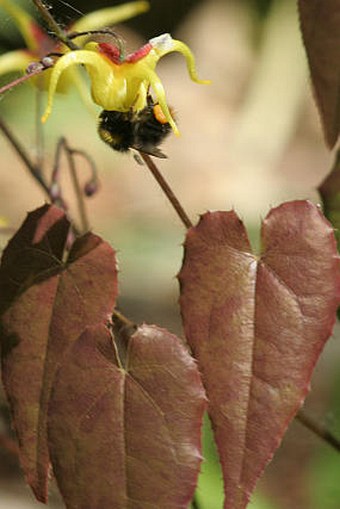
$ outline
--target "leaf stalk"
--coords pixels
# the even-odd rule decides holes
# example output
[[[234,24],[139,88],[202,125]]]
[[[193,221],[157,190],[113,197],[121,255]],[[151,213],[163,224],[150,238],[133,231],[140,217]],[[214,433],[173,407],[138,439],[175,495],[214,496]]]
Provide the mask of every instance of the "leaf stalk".
[[[340,440],[336,437],[335,437],[333,433],[323,425],[319,423],[313,419],[304,412],[300,410],[296,416],[296,420],[300,422],[304,426],[320,438],[330,446],[337,451],[340,452]]]
[[[43,190],[49,199],[50,197],[50,189],[41,173],[40,168],[32,161],[27,152],[16,136],[12,132],[2,118],[0,116],[0,128],[5,136],[28,170],[29,172]]]
[[[161,173],[151,157],[147,154],[140,152],[141,157],[161,188],[164,193],[170,202],[181,221],[187,230],[193,226],[191,221],[171,188]]]

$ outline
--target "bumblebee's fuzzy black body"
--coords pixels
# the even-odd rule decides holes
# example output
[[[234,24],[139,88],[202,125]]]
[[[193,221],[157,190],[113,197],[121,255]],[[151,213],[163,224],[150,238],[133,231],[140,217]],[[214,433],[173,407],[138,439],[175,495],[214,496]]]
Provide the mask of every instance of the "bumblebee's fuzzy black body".
[[[98,131],[101,138],[116,151],[125,152],[132,148],[151,155],[162,158],[166,157],[158,147],[169,133],[171,129],[169,122],[161,122],[156,116],[156,109],[159,105],[148,98],[148,104],[144,109],[138,112],[131,111],[125,112],[111,111],[105,110],[100,114]]]

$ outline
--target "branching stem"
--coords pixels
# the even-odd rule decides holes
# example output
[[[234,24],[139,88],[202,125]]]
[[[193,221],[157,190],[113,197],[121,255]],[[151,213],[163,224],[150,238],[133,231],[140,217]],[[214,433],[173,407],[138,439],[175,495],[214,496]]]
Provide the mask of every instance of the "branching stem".
[[[83,194],[80,188],[76,173],[73,155],[73,151],[67,144],[65,139],[62,146],[60,142],[57,148],[55,167],[53,171],[52,184],[50,187],[44,177],[39,166],[32,161],[24,147],[16,137],[0,116],[0,128],[11,145],[20,158],[31,175],[42,189],[49,200],[59,206],[65,211],[67,208],[65,202],[60,194],[54,196],[53,185],[53,179],[56,180],[56,175],[58,171],[57,167],[61,148],[64,148],[68,161],[78,203],[79,212],[82,224],[83,231],[88,231],[89,227],[84,204],[83,201]],[[75,234],[79,235],[79,231],[75,225],[73,227]]]
[[[50,197],[50,189],[41,173],[40,169],[31,159],[22,145],[6,124],[0,116],[0,128],[12,146],[15,151],[19,156],[25,165],[29,172],[38,183],[45,193],[49,199]]]
[[[296,420],[298,420],[301,424],[307,428],[332,447],[337,451],[340,452],[340,440],[336,437],[323,425],[313,420],[312,418],[300,410],[296,416]]]
[[[37,69],[26,74],[16,79],[5,85],[0,88],[0,95],[4,93],[26,81],[34,76],[36,76],[40,74],[45,71],[48,67],[38,67]]]
[[[87,232],[90,228],[86,210],[83,191],[80,185],[77,173],[74,157],[78,152],[77,150],[71,148],[68,144],[66,138],[60,138],[57,149],[57,155],[58,159],[56,162],[57,166],[59,162],[59,153],[62,148],[65,152],[67,159],[71,177],[76,197],[80,218],[81,225],[81,229],[83,233]],[[82,155],[83,153],[81,150],[80,152]]]
[[[118,325],[119,325],[120,329],[124,327],[133,330],[137,329],[138,326],[119,311],[115,308],[112,313],[112,318],[114,323]]]
[[[36,142],[36,147],[37,151],[36,160],[36,166],[38,166],[42,175],[44,172],[44,157],[45,139],[43,126],[40,119],[43,113],[42,96],[41,91],[38,87],[36,91],[36,95],[35,106],[36,104],[35,113],[35,120]],[[39,81],[42,78],[38,78]]]

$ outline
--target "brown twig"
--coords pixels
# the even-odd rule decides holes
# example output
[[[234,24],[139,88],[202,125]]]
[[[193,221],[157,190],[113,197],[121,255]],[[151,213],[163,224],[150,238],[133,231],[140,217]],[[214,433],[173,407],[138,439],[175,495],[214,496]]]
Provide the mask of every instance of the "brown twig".
[[[87,216],[84,200],[84,193],[80,186],[75,165],[74,158],[76,154],[86,157],[85,152],[70,148],[65,138],[60,139],[57,147],[54,168],[52,174],[52,182],[49,186],[42,173],[40,166],[34,163],[23,146],[0,116],[0,128],[12,146],[23,162],[30,174],[36,181],[43,190],[46,195],[51,202],[56,204],[66,211],[67,209],[66,205],[59,191],[55,192],[58,187],[58,181],[60,150],[64,149],[69,165],[72,181],[75,191],[80,218],[83,232],[89,231],[89,222]],[[92,160],[87,157],[87,159],[92,169],[92,173],[95,173]],[[79,229],[73,224],[73,229],[75,234],[79,235]]]
[[[42,99],[43,95],[42,95],[40,87],[37,87],[36,91],[35,108],[35,121],[36,143],[36,150],[37,148],[36,157],[36,166],[38,166],[42,175],[44,172],[44,167],[45,159],[44,161],[45,143],[45,139],[43,125],[41,119],[43,112],[43,106]],[[40,78],[38,78],[40,86]]]
[[[40,74],[45,71],[49,67],[37,67],[37,69],[30,72],[8,83],[0,88],[0,95],[19,85],[24,82],[31,78]]]
[[[50,12],[48,8],[45,6],[41,0],[33,0],[33,2],[39,11],[41,15],[48,25],[55,36],[62,42],[72,50],[76,50],[79,49],[77,45],[69,39],[66,33],[60,26],[56,21],[53,16]]]
[[[78,156],[84,159],[90,167],[91,173],[90,179],[87,181],[84,187],[84,192],[86,196],[92,196],[98,190],[99,182],[96,165],[93,159],[86,151],[78,149],[71,148],[69,147],[71,151],[73,156]]]
[[[128,361],[128,357],[129,345],[131,336],[135,333],[138,327],[136,324],[131,321],[120,312],[118,310],[114,309],[112,313],[112,324],[111,326],[114,338],[115,345],[117,354],[117,359],[121,366],[122,367],[127,366]]]
[[[19,156],[32,176],[38,183],[48,197],[50,199],[50,189],[41,173],[40,169],[31,159],[22,145],[16,137],[11,131],[0,116],[0,128],[12,146],[15,151]]]
[[[119,311],[115,308],[112,313],[112,319],[115,325],[119,327],[121,330],[121,328],[125,328],[130,329],[134,331],[136,330],[138,326],[133,322],[126,317]]]
[[[325,426],[315,421],[309,416],[307,416],[304,412],[300,410],[296,416],[296,420],[297,420],[303,425],[332,447],[337,451],[340,452],[340,440],[333,435]]]
[[[87,232],[90,228],[86,210],[84,198],[84,194],[79,182],[77,171],[74,159],[74,155],[78,153],[78,151],[71,148],[68,144],[66,138],[61,138],[59,142],[61,147],[64,149],[67,159],[73,186],[75,193],[80,217],[81,227],[83,233]]]
[[[39,166],[34,163],[23,146],[9,128],[0,116],[0,128],[12,146],[14,150],[19,156],[30,174],[35,180],[43,190],[45,194],[51,202],[56,204],[64,210],[68,209],[61,195],[59,194],[55,197],[53,190],[53,186],[49,186],[44,177]],[[76,234],[79,234],[78,229],[73,224],[73,229]]]
[[[147,154],[140,152],[141,157],[153,175],[173,207],[182,222],[187,229],[191,228],[193,225],[185,211],[170,187],[158,169],[151,157]]]

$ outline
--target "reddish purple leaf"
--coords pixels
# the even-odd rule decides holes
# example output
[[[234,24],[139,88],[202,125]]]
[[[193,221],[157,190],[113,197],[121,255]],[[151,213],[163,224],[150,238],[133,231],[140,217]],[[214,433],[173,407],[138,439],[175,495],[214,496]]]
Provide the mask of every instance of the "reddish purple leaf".
[[[264,221],[262,228],[263,253],[260,258],[252,254],[244,226],[234,212],[207,213],[201,219],[198,226],[189,230],[185,246],[185,261],[179,277],[181,285],[181,307],[187,339],[198,361],[209,400],[209,412],[212,420],[223,471],[225,486],[225,509],[244,509],[259,477],[279,445],[289,423],[301,405],[308,391],[313,368],[324,344],[331,333],[340,296],[339,264],[333,230],[316,206],[302,200],[284,204],[272,210]]]
[[[119,363],[111,334],[103,325],[87,329],[72,347],[56,377],[49,408],[49,445],[54,472],[67,509],[129,509],[176,509],[187,508],[195,489],[201,458],[200,437],[202,418],[205,407],[205,398],[196,364],[178,338],[166,331],[153,326],[144,325],[137,330],[130,339],[125,368]]]
[[[308,59],[316,100],[320,113],[327,143],[331,148],[336,144],[340,131],[340,4],[339,0],[298,0],[302,33]]]
[[[22,226],[9,243],[3,254],[0,270],[0,306],[1,314],[2,376],[20,446],[20,460],[28,482],[39,500],[47,500],[47,483],[49,464],[46,432],[46,415],[52,380],[65,352],[87,326],[106,321],[115,303],[117,288],[115,258],[113,250],[97,236],[88,234],[76,240],[65,263],[63,258],[69,228],[69,224],[62,211],[55,207],[47,205],[29,214]]]

